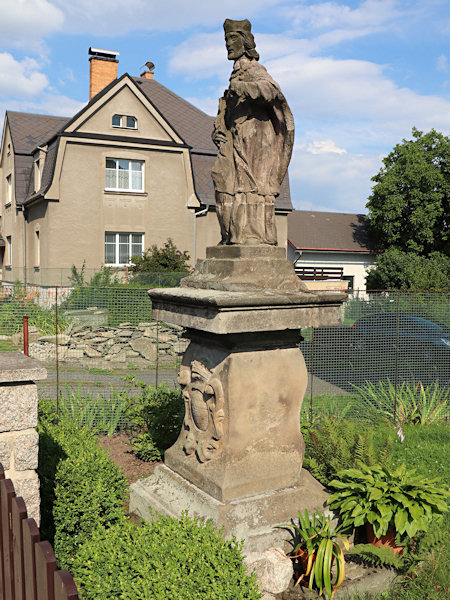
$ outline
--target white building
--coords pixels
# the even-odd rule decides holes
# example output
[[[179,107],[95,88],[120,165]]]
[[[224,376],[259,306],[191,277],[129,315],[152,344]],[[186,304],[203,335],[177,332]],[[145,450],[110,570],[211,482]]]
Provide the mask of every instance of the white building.
[[[343,282],[348,282],[348,289],[361,290],[366,290],[365,278],[370,267],[374,264],[376,255],[370,243],[365,223],[365,216],[358,214],[322,212],[295,210],[288,217],[288,233],[287,256],[294,263],[295,269],[300,278],[306,281],[309,287],[316,289],[329,289],[346,287]]]

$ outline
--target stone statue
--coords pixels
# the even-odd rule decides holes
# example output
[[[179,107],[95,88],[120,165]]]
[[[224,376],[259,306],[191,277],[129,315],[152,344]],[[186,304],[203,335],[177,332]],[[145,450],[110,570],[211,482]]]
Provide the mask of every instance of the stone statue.
[[[221,230],[221,244],[258,245],[278,245],[275,221],[275,198],[279,195],[280,187],[290,161],[294,137],[294,123],[292,113],[280,88],[258,61],[259,55],[256,50],[250,22],[246,20],[238,21],[227,19],[224,23],[225,39],[229,60],[235,60],[229,86],[220,100],[212,138],[218,149],[218,155],[212,171],[216,201],[216,208]]]

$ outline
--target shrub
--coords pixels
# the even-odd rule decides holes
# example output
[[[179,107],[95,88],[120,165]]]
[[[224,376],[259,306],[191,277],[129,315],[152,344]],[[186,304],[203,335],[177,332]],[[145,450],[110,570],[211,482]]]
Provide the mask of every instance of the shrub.
[[[389,437],[385,437],[383,450],[379,454],[375,449],[372,430],[362,431],[361,422],[356,422],[323,416],[318,423],[302,429],[305,442],[305,450],[304,467],[310,471],[312,475],[325,485],[336,476],[337,472],[343,469],[359,466],[362,462],[371,466],[379,461],[386,462],[391,454],[391,441]]]
[[[404,381],[397,388],[389,381],[380,381],[375,384],[368,381],[365,385],[360,387],[353,385],[363,403],[361,408],[367,417],[373,420],[384,418],[397,422],[401,425],[408,424],[424,424],[442,421],[448,417],[449,399],[450,390],[448,386],[440,386],[437,381],[425,387],[421,382],[417,384]]]
[[[136,439],[135,446],[142,460],[160,460],[164,451],[175,442],[179,434],[185,413],[185,409],[181,389],[173,389],[161,384],[155,387],[140,381],[135,381],[133,377],[129,377],[128,381],[141,390],[141,394],[131,418],[141,429],[140,435]]]
[[[110,395],[100,394],[94,395],[86,391],[82,391],[80,383],[79,389],[75,391],[66,386],[65,394],[61,394],[59,401],[59,415],[62,420],[71,422],[78,427],[85,427],[88,429],[93,429],[97,432],[109,435],[113,435],[118,428],[124,417],[131,402],[127,392],[120,392],[111,388]]]
[[[49,464],[40,463],[39,473],[49,487],[45,497],[45,512],[47,520],[52,513],[54,528],[54,549],[59,565],[63,568],[69,568],[79,546],[89,539],[93,531],[99,527],[109,527],[124,518],[123,505],[126,494],[126,483],[117,466],[111,461],[97,444],[93,433],[85,429],[80,429],[67,422],[62,422],[57,425],[49,423],[41,425],[41,437],[44,441],[44,448],[41,459],[49,459]]]
[[[407,470],[404,463],[394,470],[377,465],[370,467],[361,464],[361,469],[347,469],[338,473],[338,478],[330,482],[330,487],[336,490],[328,500],[329,506],[340,513],[345,527],[351,526],[357,527],[367,523],[372,524],[376,538],[385,535],[389,528],[394,528],[398,534],[412,537],[419,531],[427,531],[434,515],[447,511],[448,490],[437,486],[439,478],[427,479],[415,474],[415,469]]]
[[[83,600],[98,600],[102,598],[120,598],[124,600],[164,600],[171,599],[196,600],[200,598],[207,600],[256,600],[262,596],[255,587],[255,575],[247,576],[242,561],[242,544],[235,541],[225,541],[217,533],[212,522],[203,523],[184,514],[179,520],[164,516],[138,527],[126,519],[107,530],[97,529],[89,540],[80,548],[71,569]]]

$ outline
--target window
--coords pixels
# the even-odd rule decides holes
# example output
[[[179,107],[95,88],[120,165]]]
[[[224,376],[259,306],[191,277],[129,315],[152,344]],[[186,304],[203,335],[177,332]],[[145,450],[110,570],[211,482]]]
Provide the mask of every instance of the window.
[[[41,266],[40,265],[40,234],[39,230],[35,230],[35,267]]]
[[[143,191],[143,161],[134,161],[122,159],[106,158],[106,175],[105,186],[107,190],[121,191]]]
[[[12,178],[11,174],[6,177],[7,185],[7,204],[12,202]]]
[[[12,264],[12,237],[10,236],[8,236],[6,237],[8,250],[7,249],[8,255],[8,265],[11,266]]]
[[[140,233],[133,233],[105,232],[105,265],[124,266],[130,264],[131,256],[142,255],[144,248],[144,235]]]
[[[137,119],[132,116],[114,114],[112,118],[112,126],[117,127],[131,129],[137,129]]]
[[[38,158],[34,163],[34,191],[38,191],[40,189],[41,181],[41,176],[40,161]]]

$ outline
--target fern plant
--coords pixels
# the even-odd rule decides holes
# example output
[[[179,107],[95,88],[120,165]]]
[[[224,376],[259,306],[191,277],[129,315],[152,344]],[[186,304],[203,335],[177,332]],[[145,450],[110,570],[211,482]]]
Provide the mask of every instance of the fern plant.
[[[348,553],[348,555],[360,557],[363,563],[369,566],[384,567],[393,568],[397,570],[401,568],[403,564],[402,558],[398,555],[394,553],[393,549],[389,546],[375,546],[371,544],[356,544]]]
[[[386,437],[383,450],[380,455],[375,448],[372,431],[361,432],[360,424],[351,421],[323,416],[319,424],[307,429],[302,429],[305,442],[305,453],[304,466],[317,479],[326,486],[335,477],[338,471],[349,468],[357,467],[362,463],[371,466],[380,462],[384,463],[390,459],[392,447],[390,439]]]

